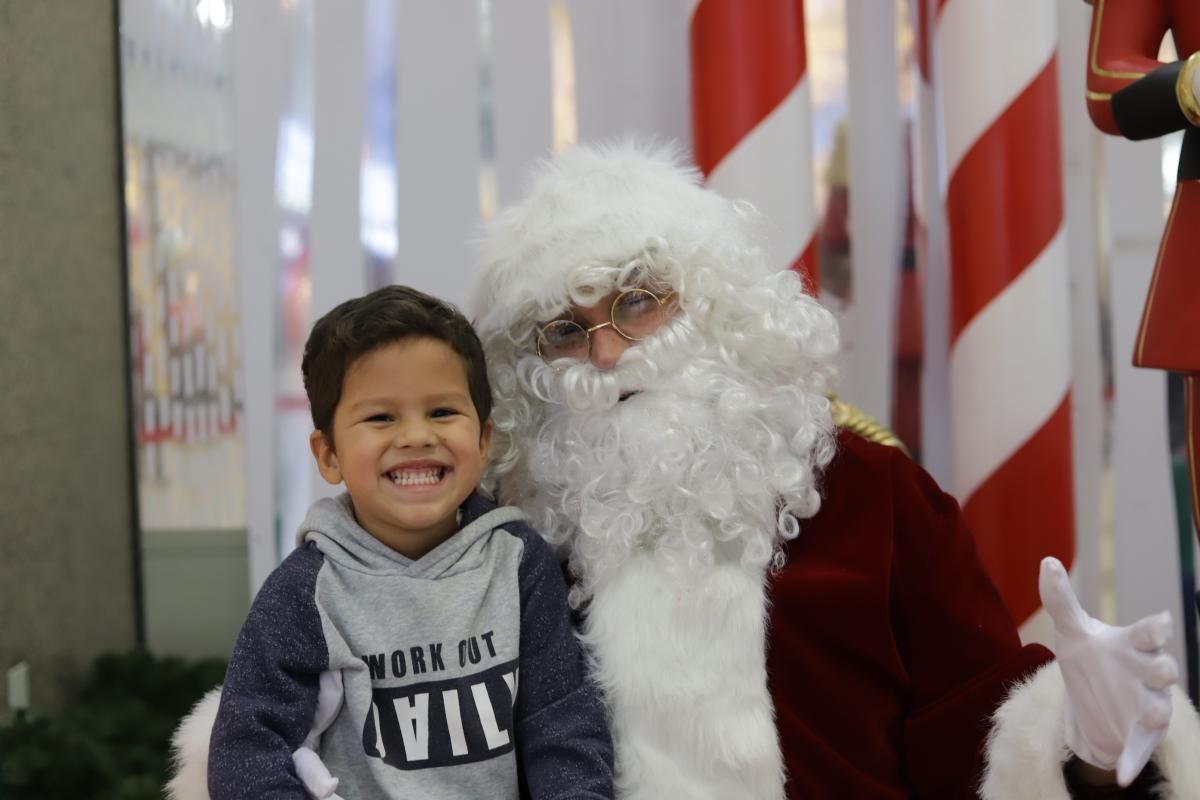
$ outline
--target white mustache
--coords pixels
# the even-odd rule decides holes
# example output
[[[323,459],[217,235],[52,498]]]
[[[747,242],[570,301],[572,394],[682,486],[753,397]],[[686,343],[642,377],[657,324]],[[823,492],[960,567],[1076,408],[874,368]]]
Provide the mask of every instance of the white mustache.
[[[630,345],[612,369],[599,369],[589,362],[550,365],[537,356],[527,355],[517,363],[518,378],[529,393],[544,403],[566,407],[578,412],[608,411],[616,407],[623,395],[641,390],[659,380],[661,376],[660,364],[682,362],[681,354],[701,352],[703,343],[695,328],[682,313],[653,335]]]

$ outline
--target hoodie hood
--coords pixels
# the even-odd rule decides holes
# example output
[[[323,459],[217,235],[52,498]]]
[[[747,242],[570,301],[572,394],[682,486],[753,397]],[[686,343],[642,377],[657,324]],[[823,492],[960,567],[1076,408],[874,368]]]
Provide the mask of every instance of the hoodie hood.
[[[355,518],[349,494],[344,492],[336,497],[320,499],[311,506],[296,535],[296,547],[302,547],[311,542],[328,559],[354,571],[376,575],[401,575],[417,578],[437,579],[476,567],[487,534],[504,524],[525,519],[523,512],[512,506],[497,507],[491,501],[476,493],[468,497],[459,510],[460,529],[417,561],[410,559],[382,543],[360,526]]]

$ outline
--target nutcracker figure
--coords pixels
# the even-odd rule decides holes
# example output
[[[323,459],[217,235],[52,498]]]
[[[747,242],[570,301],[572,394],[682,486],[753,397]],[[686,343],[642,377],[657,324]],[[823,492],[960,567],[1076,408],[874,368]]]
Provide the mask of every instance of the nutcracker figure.
[[[1177,187],[1160,246],[1134,349],[1133,362],[1136,366],[1181,372],[1186,382],[1188,455],[1193,517],[1200,526],[1200,293],[1200,271],[1192,238],[1200,210],[1200,2],[1190,0],[1089,0],[1094,6],[1088,58],[1087,103],[1092,122],[1106,133],[1141,141],[1185,129],[1177,177]],[[1171,31],[1181,60],[1163,64],[1156,56],[1166,32]]]

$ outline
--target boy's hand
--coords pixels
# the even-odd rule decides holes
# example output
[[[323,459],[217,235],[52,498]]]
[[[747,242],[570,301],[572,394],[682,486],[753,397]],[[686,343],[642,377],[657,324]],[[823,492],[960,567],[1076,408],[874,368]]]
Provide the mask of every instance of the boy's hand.
[[[1057,657],[1066,688],[1066,743],[1081,760],[1106,770],[1116,770],[1118,784],[1126,787],[1138,776],[1165,734],[1171,714],[1171,700],[1167,689],[1178,680],[1178,668],[1174,658],[1162,651],[1172,631],[1169,611],[1143,619],[1130,626],[1114,627],[1093,618],[1081,609],[1063,565],[1055,558],[1045,558],[1042,563],[1039,586],[1042,602],[1055,626]]]
[[[335,794],[339,781],[331,775],[327,767],[316,753],[307,746],[302,746],[295,751],[292,756],[297,775],[309,793],[317,800],[342,800]]]
[[[316,752],[322,735],[333,722],[340,710],[344,699],[344,691],[341,671],[328,670],[320,674],[317,708],[312,728],[303,745],[294,752],[292,756],[297,775],[309,793],[317,800],[342,800],[335,794],[339,782],[329,771],[327,767]]]

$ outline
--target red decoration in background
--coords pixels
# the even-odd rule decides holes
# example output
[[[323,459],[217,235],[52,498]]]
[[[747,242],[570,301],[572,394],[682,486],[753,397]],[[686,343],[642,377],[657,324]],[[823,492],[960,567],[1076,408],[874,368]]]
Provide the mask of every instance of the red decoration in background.
[[[982,559],[1017,624],[1025,623],[1040,607],[1037,585],[1039,560],[1053,554],[1070,567],[1074,554],[1074,500],[1071,433],[1067,266],[1062,238],[1063,206],[1056,72],[1056,12],[1053,4],[1022,2],[1015,8],[939,0],[934,39],[943,55],[935,85],[944,111],[950,176],[945,199],[949,240],[951,369],[956,489]],[[1005,36],[1005,15],[1021,17],[1029,35],[993,45],[1005,52],[982,53],[973,44]]]
[[[808,100],[804,87],[806,60],[803,0],[700,0],[694,12],[690,28],[694,153],[697,164],[714,188],[732,198],[746,198],[766,213],[771,223],[787,231],[785,238],[799,246],[787,245],[786,262],[779,265],[800,270],[814,293],[818,289],[813,211]]]

